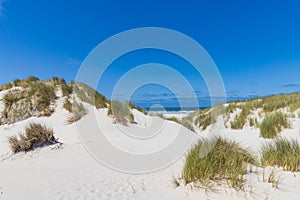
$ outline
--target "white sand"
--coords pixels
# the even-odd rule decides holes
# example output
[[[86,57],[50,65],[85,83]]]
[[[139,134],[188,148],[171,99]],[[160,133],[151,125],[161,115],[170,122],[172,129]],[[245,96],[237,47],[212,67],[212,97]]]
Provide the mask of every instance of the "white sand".
[[[172,182],[173,177],[179,177],[184,163],[184,156],[169,167],[154,173],[135,175],[117,172],[97,162],[84,148],[77,134],[75,125],[66,125],[65,121],[68,114],[62,107],[63,100],[59,99],[55,113],[49,118],[45,117],[39,118],[34,117],[11,125],[0,126],[0,199],[143,199],[147,200],[158,199],[170,199],[174,200],[189,199],[239,199],[243,198],[252,199],[299,199],[300,193],[300,173],[293,173],[276,170],[276,177],[279,177],[279,189],[272,188],[272,184],[263,181],[263,169],[257,169],[258,174],[254,173],[246,174],[245,179],[246,187],[245,192],[231,189],[223,186],[218,187],[219,191],[215,193],[211,192],[206,193],[204,189],[192,189],[188,186],[182,186],[175,188]],[[135,146],[125,137],[117,125],[111,123],[112,119],[106,116],[106,109],[96,110],[90,106],[85,104],[91,112],[79,121],[83,122],[93,116],[95,111],[97,120],[102,124],[110,141],[127,151],[149,151],[161,147],[171,141],[174,136],[173,131],[177,129],[179,125],[173,122],[165,122],[161,119],[144,115],[135,110],[134,113],[137,124],[131,125],[125,128],[133,132],[142,128],[151,126],[153,122],[164,122],[167,131],[158,137]],[[63,145],[55,145],[37,149],[27,153],[12,154],[7,143],[7,138],[22,132],[30,122],[42,122],[52,128]],[[259,151],[260,146],[265,140],[259,138],[258,129],[249,128],[239,131],[233,131],[222,127],[222,135],[238,141],[255,152]],[[299,137],[300,119],[293,119],[293,129],[283,131],[283,136]],[[183,132],[188,137],[194,134],[185,128]],[[271,169],[265,169],[265,177],[269,176]],[[223,122],[219,121],[217,126],[224,126]]]

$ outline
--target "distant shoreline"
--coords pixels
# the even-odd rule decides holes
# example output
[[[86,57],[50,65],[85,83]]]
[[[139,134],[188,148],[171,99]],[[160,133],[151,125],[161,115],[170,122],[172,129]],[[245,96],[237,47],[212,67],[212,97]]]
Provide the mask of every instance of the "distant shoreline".
[[[181,107],[183,108],[179,107],[173,107],[157,108],[153,108],[145,107],[143,108],[147,110],[147,111],[154,112],[189,112],[197,110],[201,109],[199,110],[202,110],[210,107]]]

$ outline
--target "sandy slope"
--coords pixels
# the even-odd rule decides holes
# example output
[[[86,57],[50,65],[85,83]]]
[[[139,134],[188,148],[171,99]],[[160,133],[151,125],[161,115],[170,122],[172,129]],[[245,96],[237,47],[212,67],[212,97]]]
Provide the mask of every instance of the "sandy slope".
[[[63,100],[59,99],[56,111],[51,117],[33,118],[10,125],[0,126],[0,199],[148,199],[170,199],[174,200],[189,199],[240,199],[245,197],[249,199],[298,199],[300,192],[300,173],[283,172],[277,169],[276,176],[280,176],[279,189],[273,188],[271,184],[263,181],[263,170],[254,168],[254,173],[246,174],[246,193],[219,186],[216,193],[210,192],[206,193],[204,189],[192,189],[188,186],[182,186],[175,188],[172,182],[173,177],[179,177],[182,169],[184,156],[168,167],[154,173],[136,175],[121,173],[104,166],[91,157],[81,143],[75,125],[66,125],[65,121],[68,114],[62,107]],[[165,122],[159,118],[146,116],[134,110],[135,119],[137,123],[126,128],[134,132],[155,123],[163,123],[168,130],[152,141],[146,141],[138,145],[129,141],[115,124],[111,124],[111,118],[106,117],[106,109],[98,110],[85,104],[90,113],[81,120],[81,124],[87,122],[90,117],[94,117],[94,112],[98,121],[102,123],[108,138],[119,147],[129,151],[147,151],[161,147],[171,141],[174,136],[172,133],[179,125],[173,122]],[[53,128],[62,145],[55,145],[38,149],[26,154],[21,153],[16,155],[12,155],[7,144],[7,137],[21,133],[27,124],[34,121],[41,122]],[[244,145],[257,152],[263,140],[258,138],[258,130],[249,128],[242,131],[232,131],[223,127],[222,135],[239,141]],[[294,129],[284,131],[283,135],[292,135],[299,138],[299,118],[293,122]],[[184,128],[181,134],[185,134],[187,138],[194,134]],[[270,174],[271,170],[265,169],[265,178]],[[219,121],[217,126],[222,126],[223,122]],[[207,133],[203,132],[204,138]]]

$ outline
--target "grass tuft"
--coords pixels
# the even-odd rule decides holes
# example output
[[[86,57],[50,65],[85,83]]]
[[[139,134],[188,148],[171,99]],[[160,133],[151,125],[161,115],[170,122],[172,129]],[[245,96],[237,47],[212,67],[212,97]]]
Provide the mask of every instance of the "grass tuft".
[[[72,112],[72,104],[68,98],[66,98],[64,102],[63,106],[67,111]]]
[[[128,104],[122,104],[121,102],[114,100],[115,101],[111,101],[111,103],[108,109],[107,115],[110,116],[112,115],[115,119],[117,123],[120,123],[124,125],[128,125],[127,124],[128,119],[131,123],[134,123],[134,116],[130,111]]]
[[[26,126],[25,134],[18,137],[14,136],[9,138],[9,142],[11,149],[13,153],[24,152],[26,152],[35,149],[35,148],[57,143],[57,139],[54,137],[54,133],[52,129],[47,128],[47,127],[40,124],[35,123],[31,123],[27,128]]]
[[[290,124],[287,119],[287,115],[284,114],[280,112],[276,112],[265,117],[265,118],[259,128],[260,128],[260,136],[264,138],[274,138],[278,136],[284,127],[285,128],[290,128]]]
[[[199,141],[192,149],[188,154],[186,160],[182,175],[184,181],[187,184],[192,182],[198,184],[205,187],[210,185],[214,182],[218,183],[222,181],[226,180],[228,185],[234,188],[238,189],[242,189],[244,184],[243,176],[247,169],[247,164],[257,164],[256,158],[247,150],[240,147],[237,142],[228,141],[224,139],[220,138],[209,139]]]
[[[139,110],[137,111],[144,113],[142,114],[146,115],[148,114],[147,110],[138,106],[133,104],[131,101],[127,101],[126,103],[130,109],[134,109]]]
[[[74,100],[74,101],[71,108],[71,114],[68,116],[67,121],[68,123],[72,123],[77,121],[81,119],[81,118],[87,114],[88,114],[88,110],[86,109],[82,103],[78,103],[78,102]]]
[[[71,85],[73,86],[73,90],[80,100],[84,102],[88,103],[95,106],[97,109],[100,108],[107,108],[107,105],[111,102],[108,100],[102,95],[87,85],[83,83],[76,82],[72,82]]]
[[[279,138],[271,142],[266,143],[262,148],[262,155],[261,162],[263,166],[276,166],[281,167],[285,170],[295,172],[299,172],[300,170],[300,146],[297,140],[288,140],[283,138]]]

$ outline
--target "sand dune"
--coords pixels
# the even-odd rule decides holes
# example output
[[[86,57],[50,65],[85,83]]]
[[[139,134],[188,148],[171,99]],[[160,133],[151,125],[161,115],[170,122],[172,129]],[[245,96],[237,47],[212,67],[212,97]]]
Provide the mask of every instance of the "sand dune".
[[[245,174],[245,191],[239,191],[219,185],[216,192],[207,192],[203,189],[197,189],[182,185],[176,188],[172,181],[174,177],[179,177],[183,167],[185,155],[183,151],[180,158],[167,167],[155,172],[137,175],[119,172],[100,163],[89,154],[84,147],[77,132],[76,124],[66,124],[68,112],[62,108],[63,98],[58,98],[57,102],[57,108],[51,117],[34,117],[9,125],[0,125],[0,199],[144,199],[148,200],[153,199],[239,199],[243,198],[252,199],[298,199],[300,188],[300,173],[285,172],[276,168],[276,174],[279,178],[279,189],[275,188],[269,183],[263,179],[271,173],[272,169],[255,168],[255,173]],[[151,116],[146,116],[136,110],[133,111],[136,123],[120,129],[119,125],[113,124],[111,119],[106,115],[107,109],[98,109],[84,102],[85,107],[89,110],[89,114],[78,121],[77,126],[88,124],[91,118],[96,119],[101,125],[102,130],[107,139],[124,151],[133,152],[150,152],[168,145],[173,141],[178,129],[186,140],[194,138],[195,134],[175,123]],[[30,122],[40,122],[53,128],[56,136],[62,144],[57,144],[41,148],[25,153],[12,154],[7,141],[8,137],[21,133]],[[266,140],[259,138],[258,129],[246,128],[240,131],[236,131],[224,128],[224,123],[221,118],[214,126],[220,126],[222,135],[240,142],[244,147],[248,147],[257,154],[260,147]],[[139,143],[133,143],[128,136],[124,136],[124,130],[129,132],[136,136],[140,134],[147,134],[152,131],[159,132],[157,136]],[[299,138],[300,120],[295,118],[292,125],[294,129],[284,130],[282,134],[289,137],[291,136]],[[204,131],[195,138],[208,137],[210,131]],[[142,166],[147,163],[132,163],[132,166]],[[89,125],[84,130],[94,133]],[[163,131],[158,131],[159,127],[163,127]]]

